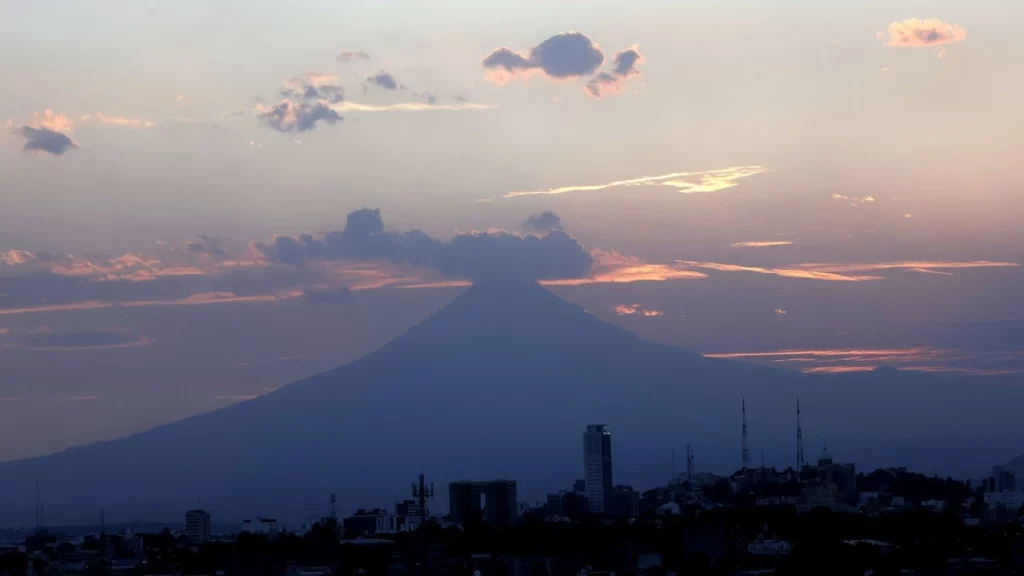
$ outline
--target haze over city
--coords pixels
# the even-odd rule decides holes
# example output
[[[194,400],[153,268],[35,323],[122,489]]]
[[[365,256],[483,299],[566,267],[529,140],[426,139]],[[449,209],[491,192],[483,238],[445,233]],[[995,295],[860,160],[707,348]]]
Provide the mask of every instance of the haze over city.
[[[535,456],[534,494],[571,481],[579,471],[554,470],[561,458],[578,458],[578,431],[601,421],[613,426],[631,482],[667,476],[672,449],[693,441],[710,472],[737,467],[739,404],[746,397],[754,440],[774,466],[792,465],[795,398],[802,397],[808,446],[817,454],[826,443],[880,467],[906,455],[924,472],[973,477],[1024,452],[1017,415],[1024,390],[1024,201],[1020,196],[1024,42],[1014,29],[1024,5],[993,0],[622,2],[307,2],[300,7],[256,0],[71,3],[17,0],[0,23],[0,123],[0,458],[16,490],[0,497],[21,519],[30,513],[31,477],[49,482],[70,521],[97,507],[58,476],[71,465],[171,455],[212,474],[208,497],[237,514],[291,474],[263,468],[258,453],[239,448],[249,440],[298,469],[316,461],[324,437],[378,475],[351,481],[351,500],[402,490],[412,472],[503,475]],[[343,479],[326,464],[312,491],[275,504],[275,514],[299,513]],[[195,498],[196,476],[167,478],[166,500],[150,508],[158,516]],[[150,493],[94,494],[123,518]],[[230,475],[254,470],[265,484],[234,492]],[[520,423],[528,414],[535,427],[505,435],[487,428]],[[401,445],[418,433],[430,449]],[[468,453],[503,450],[470,462]]]

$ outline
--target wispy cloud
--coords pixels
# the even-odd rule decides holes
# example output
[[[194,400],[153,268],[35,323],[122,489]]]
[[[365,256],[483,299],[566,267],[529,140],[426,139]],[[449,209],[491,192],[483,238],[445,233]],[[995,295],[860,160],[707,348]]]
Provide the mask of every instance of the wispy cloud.
[[[453,112],[462,111],[486,111],[498,109],[498,105],[463,102],[459,102],[452,104],[433,104],[426,102],[410,102],[376,105],[347,101],[339,104],[331,105],[331,109],[339,113],[364,112],[412,112],[445,111]]]
[[[945,22],[936,18],[924,19],[912,18],[902,21],[892,22],[888,27],[887,33],[879,33],[878,37],[889,47],[925,47],[966,41],[967,33],[963,27]]]
[[[833,193],[830,196],[833,200],[849,202],[853,207],[861,204],[871,204],[876,202],[875,198],[871,196],[857,197]]]
[[[746,241],[742,242],[738,242],[728,245],[732,248],[761,248],[793,245],[793,242],[789,241]]]
[[[51,401],[64,403],[71,402],[90,402],[99,399],[99,396],[94,395],[84,396],[69,396],[60,395],[56,396],[51,396],[50,399]]]
[[[350,62],[359,60],[368,61],[371,59],[370,55],[364,51],[358,51],[344,50],[335,58],[341,62]]]
[[[92,115],[88,114],[82,115],[77,119],[81,122],[87,122],[94,121],[102,124],[121,127],[142,128],[152,128],[156,126],[156,122],[135,118],[131,118],[119,116],[108,116],[101,113],[97,113]]]
[[[991,261],[904,261],[873,263],[805,263],[784,267],[764,267],[739,265],[723,263],[687,261],[677,261],[681,266],[727,272],[745,272],[779,276],[788,278],[844,282],[856,282],[884,280],[883,276],[856,274],[850,273],[857,273],[901,269],[919,272],[949,269],[972,269],[1017,267],[1018,263]]]
[[[629,305],[623,304],[615,306],[615,311],[617,315],[624,315],[648,317],[656,317],[663,316],[664,312],[659,310],[647,308],[639,304],[633,304]]]
[[[610,252],[598,250],[591,250],[591,255],[594,261],[591,275],[585,277],[540,281],[543,286],[576,286],[594,284],[627,283],[654,281],[662,281],[688,279],[703,279],[708,278],[706,274],[675,265],[647,263],[637,258],[626,256],[616,252]]]
[[[23,399],[22,397],[18,396],[7,396],[5,397],[0,397],[0,404],[8,404],[12,403],[17,402]]]
[[[728,272],[745,272],[779,276],[789,278],[826,281],[847,282],[857,282],[883,280],[881,276],[852,276],[822,271],[796,268],[771,268],[710,262],[682,261],[676,261],[682,266]]]
[[[722,169],[698,172],[678,172],[652,176],[645,176],[600,184],[584,185],[574,185],[545,189],[515,191],[506,193],[501,197],[508,198],[536,195],[557,195],[578,192],[590,192],[621,187],[652,186],[664,186],[674,188],[681,193],[697,193],[716,192],[737,186],[740,179],[767,172],[767,168],[760,166],[736,166]]]

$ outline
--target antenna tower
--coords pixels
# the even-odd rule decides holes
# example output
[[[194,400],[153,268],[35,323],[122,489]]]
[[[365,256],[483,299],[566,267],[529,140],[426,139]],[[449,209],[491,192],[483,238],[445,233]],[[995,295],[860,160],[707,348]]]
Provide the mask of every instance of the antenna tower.
[[[412,496],[417,499],[418,507],[420,514],[421,522],[425,523],[428,515],[427,500],[434,498],[434,488],[433,481],[427,486],[424,475],[419,473],[418,482],[412,485]]]
[[[686,476],[688,482],[693,482],[694,466],[694,456],[693,451],[690,444],[687,444]]]
[[[799,399],[797,397],[797,428],[796,435],[797,441],[797,471],[801,471],[805,467],[805,462],[801,421],[801,413]]]
[[[742,469],[745,470],[749,467],[750,460],[749,458],[748,437],[745,403],[745,397],[742,402]]]

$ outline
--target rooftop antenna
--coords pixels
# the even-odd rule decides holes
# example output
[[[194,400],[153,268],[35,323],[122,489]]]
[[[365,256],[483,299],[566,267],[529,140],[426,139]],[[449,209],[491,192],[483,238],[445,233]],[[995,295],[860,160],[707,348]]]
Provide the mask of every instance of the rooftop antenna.
[[[742,403],[742,470],[746,470],[749,466],[748,432],[747,427],[745,404],[745,398],[743,398]]]
[[[690,444],[687,444],[687,452],[686,473],[687,481],[692,482],[693,478],[694,470],[694,456],[693,451]]]
[[[801,422],[801,414],[799,398],[797,398],[797,470],[799,471],[803,469],[805,465],[805,461],[803,443],[803,438]]]
[[[412,496],[417,499],[418,507],[420,514],[421,522],[425,523],[427,518],[428,511],[427,506],[427,500],[434,498],[434,486],[432,481],[427,487],[424,474],[420,473],[418,479],[418,486],[415,482],[412,486]]]

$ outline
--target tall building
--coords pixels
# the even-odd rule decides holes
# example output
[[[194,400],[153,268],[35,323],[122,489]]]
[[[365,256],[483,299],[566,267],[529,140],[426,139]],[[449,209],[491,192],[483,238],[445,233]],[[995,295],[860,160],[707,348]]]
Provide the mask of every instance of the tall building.
[[[480,482],[466,481],[453,482],[449,484],[449,517],[452,522],[463,525],[470,521],[478,514],[491,526],[501,527],[510,525],[518,516],[517,503],[517,488],[515,480],[497,480]]]
[[[185,520],[185,533],[187,538],[190,543],[199,543],[209,541],[211,536],[211,517],[209,513],[203,510],[188,510]]]
[[[1017,490],[1015,474],[1012,470],[1006,469],[1000,466],[993,467],[993,487],[992,492],[1012,492]]]
[[[584,451],[584,469],[585,493],[588,503],[588,508],[591,513],[604,513],[608,506],[613,487],[612,478],[611,434],[607,426],[603,425],[588,425],[583,437]]]

